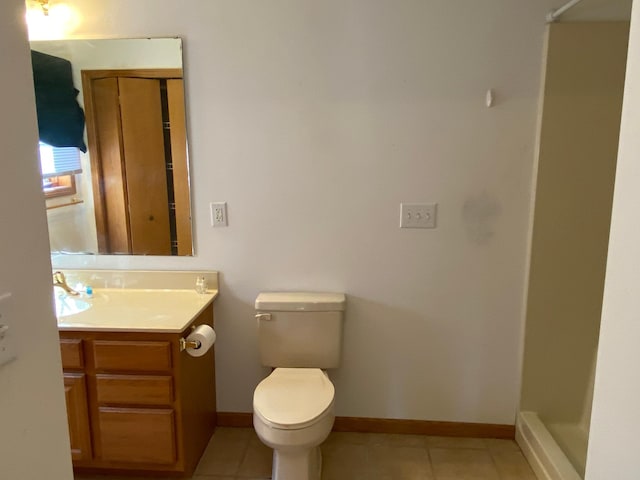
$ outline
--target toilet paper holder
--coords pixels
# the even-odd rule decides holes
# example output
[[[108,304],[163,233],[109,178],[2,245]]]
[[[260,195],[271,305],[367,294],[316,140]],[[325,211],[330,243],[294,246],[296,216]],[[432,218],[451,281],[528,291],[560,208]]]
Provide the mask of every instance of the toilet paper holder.
[[[187,340],[187,339],[183,337],[179,339],[179,348],[180,352],[181,352],[189,348],[195,349],[199,349],[201,346],[201,342],[197,340]],[[193,332],[196,328],[195,326],[191,326],[191,332]]]
[[[180,352],[185,351],[192,357],[200,357],[205,355],[212,349],[216,339],[216,334],[211,325],[204,323],[191,327],[191,331],[183,337],[179,339],[179,348]]]
[[[201,342],[197,340],[187,340],[184,338],[180,338],[179,343],[180,348],[180,352],[181,352],[189,348],[195,349],[199,349],[201,346]]]

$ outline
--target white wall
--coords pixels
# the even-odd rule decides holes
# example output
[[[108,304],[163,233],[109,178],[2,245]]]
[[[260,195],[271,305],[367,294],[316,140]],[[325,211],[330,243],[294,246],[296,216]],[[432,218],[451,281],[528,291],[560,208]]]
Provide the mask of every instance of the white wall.
[[[640,120],[640,7],[633,11],[616,180],[600,336],[586,479],[591,480],[634,480],[638,478],[640,470],[638,463],[638,431],[640,427],[640,410],[637,405],[640,392],[640,377],[637,372],[640,361],[640,296],[638,290],[640,283],[640,225],[638,218],[640,167],[638,160],[640,153],[640,138],[638,132]]]
[[[252,390],[264,374],[257,357],[253,302],[259,290],[292,289],[343,291],[349,295],[342,367],[331,374],[337,386],[337,415],[503,423],[513,423],[518,399],[527,227],[545,14],[557,1],[499,0],[484,1],[296,0],[257,1],[77,0],[66,2],[81,11],[82,23],[75,36],[181,36],[184,40],[197,257],[191,258],[92,257],[55,258],[57,266],[130,268],[219,269],[222,273],[221,296],[216,306],[218,405],[220,411],[251,411]],[[439,202],[439,227],[433,231],[398,230],[399,202]],[[229,228],[209,228],[209,201],[228,201]],[[489,110],[483,105],[486,89],[495,88],[496,106]]]
[[[0,69],[3,73],[0,100],[4,114],[0,118],[0,145],[2,152],[3,181],[0,190],[0,295],[10,291],[14,296],[0,305],[1,322],[10,326],[7,341],[16,349],[17,360],[0,368],[0,478],[37,480],[48,478],[59,480],[72,479],[71,465],[56,320],[52,309],[51,276],[45,213],[36,155],[37,137],[35,106],[32,84],[29,52],[24,21],[24,2],[20,0],[5,0],[0,3],[0,44],[4,46],[0,61]]]

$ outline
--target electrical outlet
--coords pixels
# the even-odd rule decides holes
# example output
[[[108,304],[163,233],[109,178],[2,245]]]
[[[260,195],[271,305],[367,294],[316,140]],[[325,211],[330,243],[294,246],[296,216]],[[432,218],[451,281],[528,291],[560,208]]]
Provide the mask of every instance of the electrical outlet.
[[[228,224],[227,217],[227,213],[226,202],[211,202],[210,205],[210,211],[211,227],[226,227]]]
[[[400,228],[436,228],[437,204],[411,204],[401,203],[400,214],[401,214],[400,223]]]

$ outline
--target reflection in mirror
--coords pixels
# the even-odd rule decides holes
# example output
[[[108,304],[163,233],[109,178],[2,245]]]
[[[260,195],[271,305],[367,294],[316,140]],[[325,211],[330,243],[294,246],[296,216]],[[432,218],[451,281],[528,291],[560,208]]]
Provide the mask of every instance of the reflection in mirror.
[[[125,39],[31,41],[32,55],[70,66],[73,85],[79,92],[77,101],[83,109],[86,123],[84,140],[88,147],[87,153],[81,153],[82,139],[73,145],[52,142],[48,146],[43,138],[43,124],[52,111],[46,111],[38,102],[38,119],[42,144],[43,188],[46,199],[51,251],[70,253],[149,255],[193,255],[192,232],[183,81],[181,39]],[[80,166],[68,171],[49,171],[44,159],[48,157],[49,163],[64,150],[80,156]],[[38,90],[44,82],[38,81],[36,61],[34,59],[34,75],[37,97],[44,97]],[[66,116],[53,122],[59,125],[72,123]],[[49,83],[53,75],[46,71],[42,77]]]

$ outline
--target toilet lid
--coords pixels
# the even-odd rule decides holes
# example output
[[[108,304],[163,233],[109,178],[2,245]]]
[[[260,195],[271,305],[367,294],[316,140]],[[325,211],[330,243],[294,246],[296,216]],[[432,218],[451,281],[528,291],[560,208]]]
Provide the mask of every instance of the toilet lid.
[[[299,428],[311,422],[320,416],[332,405],[335,391],[334,386],[322,370],[309,368],[277,368],[255,388],[253,403],[254,411],[267,421],[284,429]]]

